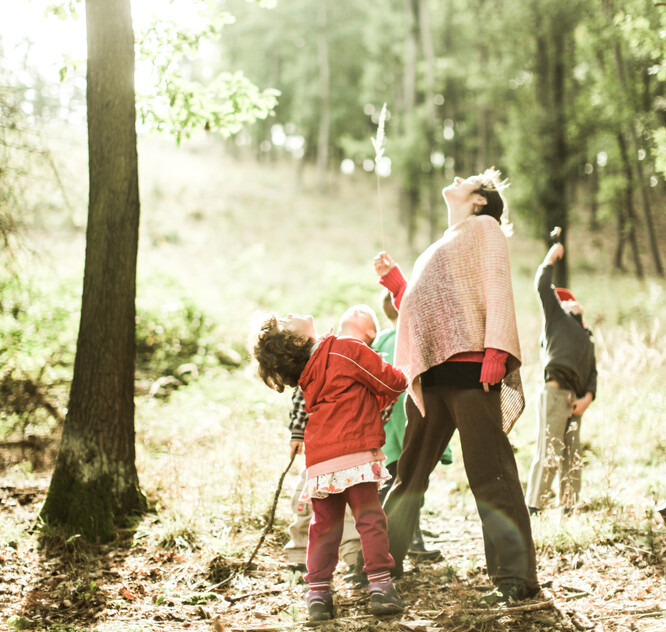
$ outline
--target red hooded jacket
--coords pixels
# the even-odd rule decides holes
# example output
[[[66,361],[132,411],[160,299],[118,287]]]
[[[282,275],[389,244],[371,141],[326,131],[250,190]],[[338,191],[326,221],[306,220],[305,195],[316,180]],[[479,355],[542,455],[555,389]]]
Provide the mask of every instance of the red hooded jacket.
[[[309,416],[304,436],[306,468],[336,457],[361,451],[380,448],[386,440],[380,411],[394,401],[406,389],[406,378],[402,372],[382,360],[380,356],[365,344],[353,338],[327,335],[319,342],[304,369],[299,381],[305,400],[305,409]]]

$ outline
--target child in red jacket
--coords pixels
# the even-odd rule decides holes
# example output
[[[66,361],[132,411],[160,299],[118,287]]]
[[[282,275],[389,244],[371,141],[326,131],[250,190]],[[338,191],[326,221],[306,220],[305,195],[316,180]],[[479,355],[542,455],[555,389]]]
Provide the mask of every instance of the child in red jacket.
[[[378,486],[390,477],[383,464],[384,456],[381,450],[385,437],[380,411],[395,400],[406,387],[405,376],[359,340],[329,334],[318,338],[312,317],[290,314],[283,320],[272,314],[262,324],[253,352],[259,364],[259,375],[269,387],[282,392],[285,386],[300,386],[305,398],[305,409],[309,416],[304,438],[307,479],[302,498],[312,502],[314,512],[309,529],[305,580],[310,586],[306,597],[311,622],[333,618],[333,606],[330,583],[337,561],[346,504],[350,506],[360,538],[369,585],[371,614],[379,615],[400,613],[405,607],[392,584],[389,574],[395,563],[388,551],[386,518],[378,498]]]

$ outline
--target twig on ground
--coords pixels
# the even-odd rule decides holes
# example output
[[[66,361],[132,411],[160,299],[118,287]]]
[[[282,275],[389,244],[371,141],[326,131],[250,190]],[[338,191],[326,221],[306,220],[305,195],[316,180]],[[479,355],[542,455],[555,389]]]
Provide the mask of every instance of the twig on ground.
[[[572,601],[583,598],[590,595],[591,594],[586,592],[582,592],[580,593],[572,594],[565,597],[564,598],[565,601]]]
[[[625,610],[617,611],[613,614],[596,617],[593,620],[598,621],[612,619],[616,617],[624,615],[627,616],[633,616],[636,618],[644,618],[656,616],[666,616],[666,610],[661,609],[659,610]]]
[[[256,555],[264,541],[266,536],[272,527],[275,516],[276,509],[283,483],[285,477],[294,462],[297,453],[295,449],[291,456],[291,458],[287,467],[283,472],[279,480],[277,488],[274,497],[273,503],[267,524],[252,554],[244,566],[242,572],[245,573],[251,565]]]
[[[554,601],[551,599],[541,602],[527,604],[520,606],[501,607],[496,612],[492,613],[497,616],[503,616],[506,614],[512,614],[522,612],[528,612],[548,609],[552,609],[554,605]],[[489,614],[489,609],[478,608],[476,609],[465,609],[465,614]]]
[[[541,610],[551,609],[555,606],[553,600],[551,599],[541,602],[528,604],[521,606],[516,606],[502,607],[496,610],[492,610],[485,608],[463,609],[462,612],[466,615],[490,615],[487,620],[508,615],[524,612],[531,612]],[[432,621],[437,621],[443,618],[451,616],[452,612],[444,610],[439,613]]]
[[[573,624],[577,630],[588,630],[594,628],[595,624],[590,621],[586,616],[578,612],[574,612],[571,616],[571,620]]]
[[[281,623],[276,624],[260,626],[233,626],[226,629],[230,632],[250,632],[254,631],[261,632],[276,632],[294,627],[295,627],[295,624]]]
[[[255,597],[263,595],[278,594],[282,593],[284,591],[280,589],[268,589],[270,590],[257,591],[249,592],[234,596],[227,596],[223,597],[229,602],[232,603],[251,597]]]

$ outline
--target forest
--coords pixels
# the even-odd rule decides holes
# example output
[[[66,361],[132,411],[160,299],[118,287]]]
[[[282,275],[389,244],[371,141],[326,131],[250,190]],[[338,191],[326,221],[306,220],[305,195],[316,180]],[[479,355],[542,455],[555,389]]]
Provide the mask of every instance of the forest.
[[[666,4],[655,0],[365,0],[34,0],[17,5],[0,27],[0,629],[62,632],[300,630],[310,627],[302,570],[289,564],[284,552],[294,515],[290,500],[305,459],[290,456],[291,389],[277,394],[260,381],[249,338],[259,312],[312,314],[320,332],[335,330],[347,306],[366,303],[376,311],[381,329],[389,327],[372,258],[387,250],[408,276],[417,257],[448,228],[442,188],[493,166],[502,173],[512,230],[508,240],[526,407],[508,436],[524,488],[537,442],[537,402],[544,377],[539,339],[544,324],[533,278],[555,238],[564,246],[564,258],[554,266],[554,283],[575,293],[594,340],[599,389],[581,424],[582,487],[577,506],[564,512],[555,491],[531,521],[541,592],[533,599],[503,606],[483,600],[490,589],[480,520],[456,433],[451,442],[452,464],[435,466],[420,513],[426,547],[442,551],[435,561],[409,555],[395,586],[407,605],[403,613],[385,618],[368,614],[369,594],[346,580],[347,564],[341,560],[332,580],[338,614],[324,630],[575,631],[666,631],[666,300],[663,259],[666,248]]]

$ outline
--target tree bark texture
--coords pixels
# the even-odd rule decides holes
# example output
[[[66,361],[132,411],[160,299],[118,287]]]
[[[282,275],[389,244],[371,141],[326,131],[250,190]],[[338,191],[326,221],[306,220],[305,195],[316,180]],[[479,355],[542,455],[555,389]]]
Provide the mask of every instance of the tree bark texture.
[[[617,140],[625,179],[624,198],[624,209],[620,211],[622,216],[622,219],[619,225],[622,231],[618,238],[620,242],[624,240],[628,239],[631,247],[637,278],[643,278],[643,271],[636,233],[636,228],[637,220],[634,205],[634,182],[632,166],[629,158],[626,139],[622,133],[617,133]],[[621,248],[618,249],[616,256],[616,266],[619,260],[621,269]]]
[[[318,18],[318,49],[320,76],[320,101],[321,99],[317,151],[317,162],[318,184],[321,193],[325,193],[328,162],[330,119],[330,72],[327,15],[327,9],[326,0],[320,0]]]
[[[663,277],[664,271],[659,248],[656,229],[654,225],[648,185],[642,169],[642,165],[637,156],[640,147],[639,136],[636,130],[633,114],[627,114],[626,119],[626,130],[630,143],[631,150],[627,150],[626,157],[632,170],[636,176],[636,183],[640,192],[651,254],[657,274]],[[635,102],[634,112],[639,109],[637,100],[632,97],[632,90],[629,85],[625,61],[620,41],[614,29],[612,45],[617,78],[622,94],[627,95],[631,102]],[[607,18],[611,24],[615,13],[613,3],[608,0],[604,3],[604,8]]]
[[[406,30],[405,37],[405,60],[403,80],[403,122],[402,129],[405,134],[414,133],[415,128],[416,82],[416,69],[418,50],[418,32],[419,28],[418,5],[418,0],[404,0]],[[412,168],[408,168],[402,179],[399,194],[400,215],[403,223],[407,228],[407,238],[409,246],[413,247],[416,228],[416,216],[418,208],[420,183],[420,174],[415,174]],[[414,160],[411,156],[409,161]]]
[[[81,316],[70,401],[57,462],[42,514],[45,523],[62,526],[92,540],[107,540],[113,537],[114,526],[121,516],[144,511],[146,503],[139,486],[135,463],[134,402],[135,336],[135,297],[139,218],[138,166],[135,121],[134,67],[134,40],[129,0],[86,0],[88,54],[87,91],[89,163],[89,207]]]
[[[425,132],[427,136],[427,159],[430,163],[430,169],[424,177],[424,182],[427,194],[426,201],[428,206],[429,228],[430,242],[435,241],[441,232],[440,220],[441,214],[441,199],[439,193],[441,186],[439,175],[432,167],[432,155],[435,149],[435,138],[437,127],[436,110],[434,101],[436,58],[431,29],[429,0],[419,0],[418,11],[420,40],[424,61],[424,74],[426,109],[426,121]]]
[[[567,114],[566,109],[566,90],[567,80],[565,55],[568,46],[573,45],[571,38],[572,25],[565,20],[556,19],[557,15],[542,15],[543,7],[537,2],[534,6],[536,27],[535,87],[537,91],[537,102],[540,107],[540,124],[539,134],[542,140],[543,170],[543,182],[540,187],[539,204],[543,212],[543,230],[546,241],[553,227],[558,226],[562,228],[561,240],[565,245],[568,227],[568,219],[567,168],[569,155],[566,139]],[[568,270],[567,259],[565,256],[554,269],[554,283],[562,288],[568,286]]]

